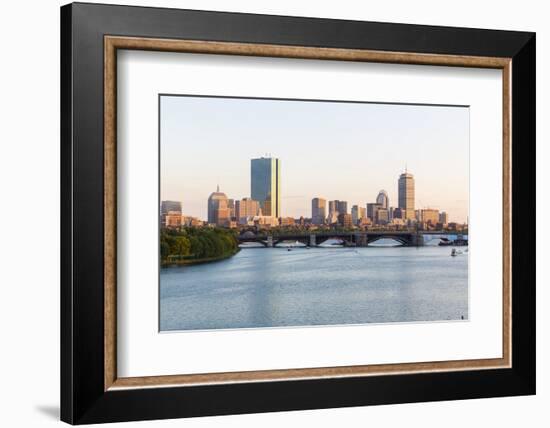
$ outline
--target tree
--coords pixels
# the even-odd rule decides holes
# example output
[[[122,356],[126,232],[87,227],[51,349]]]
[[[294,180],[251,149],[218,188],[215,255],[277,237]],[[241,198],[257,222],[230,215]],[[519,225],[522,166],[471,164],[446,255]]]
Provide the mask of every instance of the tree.
[[[168,256],[170,252],[170,248],[166,240],[161,238],[160,249],[161,257],[162,259],[166,259]]]
[[[191,256],[196,259],[211,258],[231,255],[238,251],[238,242],[235,231],[219,228],[199,228],[191,227],[178,230],[168,229],[162,229],[160,237],[160,242],[161,256],[162,260],[166,260],[171,256],[176,256],[180,257]]]
[[[190,254],[191,244],[189,239],[185,236],[179,236],[175,238],[175,243],[174,247],[177,255],[183,256],[187,256]]]

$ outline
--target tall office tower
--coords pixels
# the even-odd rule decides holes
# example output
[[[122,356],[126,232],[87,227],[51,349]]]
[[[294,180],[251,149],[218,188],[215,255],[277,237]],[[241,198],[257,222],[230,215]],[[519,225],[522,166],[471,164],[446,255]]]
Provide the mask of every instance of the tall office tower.
[[[228,199],[225,193],[219,191],[219,186],[217,186],[217,190],[210,195],[208,199],[208,223],[213,224],[220,225],[224,225],[226,221],[230,218],[230,210],[228,206]]]
[[[281,161],[276,158],[263,158],[251,159],[251,199],[259,201],[262,213],[265,216],[281,217]]]
[[[177,212],[182,213],[182,207],[181,202],[177,201],[162,201],[161,204],[161,215],[165,215],[169,212]]]
[[[329,217],[334,214],[337,216],[339,214],[344,214],[348,213],[347,207],[348,205],[347,201],[333,200],[335,201],[329,201]]]
[[[359,207],[358,218],[359,221],[365,218],[366,218],[366,208],[364,207]]]
[[[439,222],[443,224],[443,225],[447,225],[449,222],[449,216],[447,212],[443,211],[439,214]]]
[[[339,214],[347,214],[348,212],[348,205],[347,201],[338,201],[337,199],[336,204],[336,210],[337,210]]]
[[[354,225],[357,225],[361,219],[365,217],[366,215],[365,216],[366,211],[364,207],[360,207],[357,205],[353,205],[351,211],[352,221]]]
[[[384,190],[380,190],[378,194],[376,199],[376,203],[380,204],[384,209],[389,209],[389,198],[387,192]]]
[[[334,214],[338,215],[337,208],[337,201],[329,201],[329,210],[328,215],[329,217],[333,215]]]
[[[329,201],[329,206],[327,219],[327,223],[329,224],[333,224],[337,222],[338,213],[337,206],[337,202],[339,201]]]
[[[414,176],[406,171],[406,172],[401,174],[398,180],[398,207],[403,211],[405,220],[415,220],[415,210],[414,206],[415,202],[415,193]]]
[[[312,201],[312,224],[322,224],[325,222],[326,214],[326,200],[322,198],[313,198]]]

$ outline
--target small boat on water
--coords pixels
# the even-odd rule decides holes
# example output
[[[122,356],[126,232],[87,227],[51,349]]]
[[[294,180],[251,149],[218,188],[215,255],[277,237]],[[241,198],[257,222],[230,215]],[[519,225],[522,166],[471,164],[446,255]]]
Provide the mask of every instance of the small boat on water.
[[[450,240],[446,238],[440,238],[440,242],[437,244],[440,246],[449,246],[453,245],[453,242]]]
[[[453,256],[454,257],[458,255],[463,254],[463,252],[459,250],[458,250],[455,248],[453,248],[451,252],[451,256]]]

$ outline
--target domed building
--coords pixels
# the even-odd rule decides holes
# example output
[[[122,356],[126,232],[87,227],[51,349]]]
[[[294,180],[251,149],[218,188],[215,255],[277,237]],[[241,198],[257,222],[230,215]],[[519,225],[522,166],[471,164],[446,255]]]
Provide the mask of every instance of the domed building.
[[[221,225],[225,225],[230,219],[230,209],[228,205],[228,199],[225,193],[219,191],[219,186],[218,184],[216,192],[211,193],[208,199],[208,223],[212,224]]]
[[[376,203],[382,205],[380,206],[384,209],[388,209],[389,207],[389,198],[387,192],[384,190],[380,190],[376,199]]]

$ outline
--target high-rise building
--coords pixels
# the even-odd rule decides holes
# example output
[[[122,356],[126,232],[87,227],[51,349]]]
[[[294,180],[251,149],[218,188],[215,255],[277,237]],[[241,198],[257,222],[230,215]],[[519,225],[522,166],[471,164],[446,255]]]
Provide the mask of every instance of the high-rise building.
[[[245,222],[248,218],[260,215],[260,207],[259,202],[250,198],[243,198],[243,199],[235,201],[235,216],[238,221]]]
[[[228,199],[228,203],[229,213],[230,218],[234,218],[235,216],[235,203],[234,199],[230,199],[232,198]]]
[[[181,202],[177,201],[162,201],[160,204],[160,213],[163,214],[167,214],[171,211],[173,212],[177,212],[181,214]]]
[[[443,211],[439,213],[439,222],[444,225],[447,225],[449,222],[449,216],[447,212]]]
[[[370,219],[372,223],[376,223],[377,219],[377,213],[378,209],[381,209],[382,207],[380,204],[376,203],[367,203],[366,212],[367,217],[370,218]]]
[[[333,224],[337,222],[338,213],[337,206],[337,201],[329,201],[329,206],[327,219],[327,223],[329,224]]]
[[[359,209],[358,205],[353,205],[351,209],[352,222],[355,226],[357,224],[359,217]]]
[[[415,220],[415,191],[414,176],[406,171],[406,172],[401,174],[398,180],[398,207],[402,210],[404,215],[403,219],[410,220],[408,219]]]
[[[389,198],[387,192],[384,190],[380,190],[378,194],[376,199],[376,203],[380,204],[382,208],[387,209],[389,209]]]
[[[389,223],[389,210],[381,207],[376,210],[376,223],[382,225]]]
[[[352,221],[354,225],[357,225],[360,221],[362,219],[367,216],[366,215],[366,209],[357,205],[353,205],[351,211]]]
[[[334,201],[329,201],[329,218],[332,217],[336,216],[336,217],[340,214],[344,214],[348,213],[348,205],[347,201],[333,200]]]
[[[348,205],[347,201],[342,201],[336,200],[336,210],[337,210],[339,214],[347,214],[348,212]]]
[[[337,206],[337,201],[329,201],[329,217],[333,215],[334,214],[338,215]]]
[[[326,215],[326,200],[322,198],[312,198],[312,224],[324,224],[327,213]]]
[[[258,201],[262,210],[262,214],[266,216],[281,217],[281,161],[276,158],[263,158],[251,159],[251,195],[252,199]]]
[[[182,212],[182,207],[181,202],[177,201],[161,201],[161,213],[160,217],[161,221],[161,227],[167,227],[167,217],[170,212],[171,214],[170,227],[174,227],[174,219],[178,214],[181,218]]]
[[[161,214],[165,214],[164,215],[168,214],[168,212],[177,212],[182,213],[182,207],[181,202],[177,201],[162,201],[161,204]]]
[[[217,190],[210,195],[208,199],[208,223],[219,225],[225,225],[230,218],[230,210],[228,206],[228,199],[225,193],[219,191],[219,186],[217,186]]]

